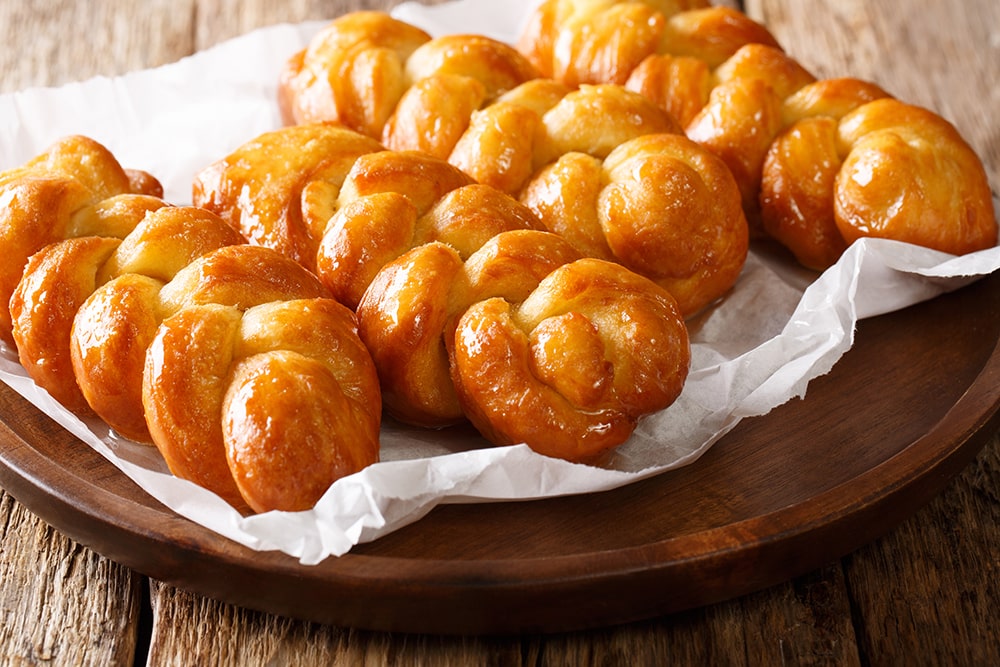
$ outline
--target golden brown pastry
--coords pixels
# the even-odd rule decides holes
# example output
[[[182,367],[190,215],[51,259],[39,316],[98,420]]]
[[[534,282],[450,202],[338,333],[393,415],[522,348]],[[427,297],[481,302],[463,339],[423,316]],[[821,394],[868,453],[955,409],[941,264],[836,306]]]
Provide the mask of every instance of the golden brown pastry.
[[[681,133],[683,129],[672,117],[643,96],[616,85],[586,85],[570,90],[550,80],[537,79],[520,86],[490,105],[474,113],[468,127],[445,157],[479,182],[490,185],[516,196],[538,170],[566,154],[576,152],[602,159],[624,142],[646,134]]]
[[[950,123],[930,111],[891,99],[881,99],[861,105],[845,115],[829,114],[803,117],[782,134],[772,146],[765,163],[762,199],[766,231],[787,246],[803,264],[819,270],[831,265],[848,245],[860,237],[890,238],[954,254],[963,254],[997,245],[997,227],[987,175],[977,155]]]
[[[405,79],[405,63],[418,47],[430,40],[430,36],[418,28],[396,20],[381,12],[358,12],[343,16],[329,25],[316,36],[306,48],[293,56],[286,65],[279,83],[279,105],[283,119],[288,124],[334,121],[373,137],[379,137],[382,127],[407,85]]]
[[[244,309],[270,301],[329,296],[317,279],[297,263],[267,248],[240,244],[225,245],[198,257],[168,278],[125,272],[113,278],[96,289],[79,308],[75,317],[70,343],[75,376],[88,402],[97,414],[116,430],[133,440],[146,441],[150,439],[142,408],[141,394],[142,372],[147,348],[161,321],[191,306],[212,303]]]
[[[174,474],[210,489],[238,508],[298,510],[311,506],[332,482],[377,460],[381,404],[377,379],[370,356],[358,337],[354,314],[331,298],[317,278],[298,263],[270,249],[240,242],[211,249],[184,264],[185,249],[179,250],[169,222],[155,231],[123,240],[114,258],[106,260],[98,273],[116,274],[86,298],[74,317],[69,342],[74,375],[91,408],[113,428],[130,439],[153,441]],[[217,221],[205,235],[226,243],[236,232],[207,211],[200,211],[205,220]]]
[[[735,179],[720,159],[682,135],[658,134],[639,137],[617,147],[604,161],[579,153],[569,153],[544,169],[525,188],[521,200],[536,213],[547,229],[567,238],[583,256],[615,261],[663,286],[674,296],[682,313],[688,317],[724,295],[734,285],[744,265],[748,250],[748,229]]]
[[[378,367],[387,411],[404,421],[426,426],[443,426],[468,417],[486,438],[497,444],[525,443],[544,454],[576,461],[590,460],[627,440],[640,417],[673,403],[686,378],[690,354],[685,324],[670,294],[617,264],[582,258],[561,236],[528,230],[500,233],[464,261],[454,249],[440,242],[419,246],[387,265],[374,279],[358,307],[359,329]]]
[[[533,213],[512,197],[493,188],[475,183],[471,177],[443,160],[419,152],[384,151],[369,138],[330,124],[289,126],[250,141],[228,157],[206,168],[197,178],[194,199],[240,227],[251,242],[274,248],[315,271],[336,299],[353,309],[373,276],[382,266],[412,247],[436,240],[451,244],[467,255],[500,231],[542,227]]]
[[[380,377],[385,408],[388,413],[407,423],[428,427],[446,426],[464,420],[464,414],[453,387],[444,343],[454,318],[472,303],[495,295],[516,302],[522,301],[546,275],[556,268],[580,257],[570,244],[557,235],[537,230],[520,230],[498,233],[475,251],[464,255],[448,244],[436,241],[417,246],[388,264],[374,276],[357,309],[361,337],[371,351]]]
[[[514,305],[500,297],[475,303],[459,318],[449,351],[454,382],[466,416],[486,438],[497,444],[526,443],[541,454],[576,461],[589,461],[626,441],[641,417],[669,406],[681,392],[688,371],[690,355],[686,326],[671,296],[651,282],[617,264],[586,258],[560,267],[547,276],[523,302]]]
[[[163,206],[161,185],[153,176],[144,172],[124,169],[106,147],[87,137],[69,136],[56,142],[44,152],[22,165],[0,174],[0,248],[5,259],[0,265],[0,338],[12,344],[11,319],[7,305],[20,279],[28,258],[48,244],[67,238],[95,235],[123,238],[150,211]]]
[[[319,123],[310,125],[294,126],[262,134],[239,147],[232,153],[201,170],[193,181],[192,204],[211,211],[225,220],[253,244],[272,248],[309,268],[314,268],[318,242],[333,211],[327,208],[336,195],[347,174],[359,156],[384,149],[377,141],[334,124]]]
[[[499,232],[518,229],[541,229],[541,224],[529,209],[510,196],[486,185],[476,184],[463,172],[441,160],[417,152],[384,152],[363,157],[357,162],[340,194],[342,204],[324,234],[317,257],[317,271],[324,283],[342,303],[355,307],[376,273],[389,262],[414,247],[435,241],[449,244],[465,258]]]
[[[151,212],[123,239],[101,236],[88,236],[63,240],[49,245],[31,257],[10,301],[13,334],[21,363],[33,380],[67,408],[78,413],[86,412],[92,406],[102,417],[121,410],[132,416],[128,421],[106,419],[125,436],[137,439],[148,439],[140,407],[141,371],[146,342],[129,329],[129,338],[109,350],[106,343],[101,347],[118,377],[113,379],[103,370],[99,377],[105,381],[106,390],[96,395],[92,389],[85,398],[76,380],[71,357],[71,333],[77,312],[98,287],[117,277],[129,274],[153,284],[169,281],[177,271],[204,253],[220,247],[245,242],[239,234],[211,213],[191,207],[164,206]]]
[[[353,309],[375,274],[387,263],[412,248],[435,240],[453,245],[465,259],[496,233],[518,229],[545,229],[565,237],[581,255],[619,262],[669,289],[688,316],[725,294],[736,281],[747,254],[747,228],[735,182],[720,160],[680,134],[645,134],[616,146],[604,160],[574,149],[539,171],[526,185],[519,201],[490,186],[475,183],[468,175],[441,159],[414,151],[363,152],[343,175],[330,170],[321,181],[308,181],[318,171],[308,160],[325,160],[323,152],[303,156],[293,141],[276,137],[286,133],[302,139],[314,132],[325,134],[336,128],[322,125],[286,127],[240,148],[220,164],[239,164],[239,171],[210,166],[198,181],[196,202],[210,201],[223,218],[241,221],[248,239],[272,237],[263,217],[242,212],[242,206],[255,214],[265,210],[293,211],[304,222],[301,248],[316,247],[315,260],[310,263],[334,297]],[[269,181],[266,175],[272,164],[288,161],[300,171]],[[583,142],[588,133],[577,132]],[[347,168],[346,158],[337,167]]]
[[[619,83],[645,97],[678,121],[687,135],[722,158],[735,175],[753,236],[759,236],[759,212],[760,172],[765,153],[782,126],[781,107],[784,98],[816,79],[783,51],[770,33],[761,25],[732,8],[708,7],[706,3],[640,2],[636,0],[591,2],[548,0],[540,5],[522,36],[520,47],[537,64],[541,60],[551,63],[540,70],[568,84],[583,82]],[[627,21],[611,19],[620,16],[632,17]]]
[[[326,298],[269,301],[253,299],[260,304],[249,307],[211,303],[185,308],[163,321],[151,344],[143,381],[143,401],[153,438],[173,473],[211,489],[238,507],[243,500],[254,511],[310,509],[333,482],[378,461],[381,412],[378,382],[370,356],[358,338],[354,314],[336,301]],[[241,246],[242,251],[258,253],[268,249]]]
[[[413,96],[434,96],[452,112],[438,115],[441,136],[454,135],[467,121],[471,110],[538,74],[525,57],[510,46],[480,35],[449,35],[433,39],[423,31],[384,13],[371,11],[349,13],[335,20],[315,37],[305,49],[288,61],[279,83],[279,103],[285,124],[296,124],[332,121],[382,141],[384,128],[406,92],[416,85]]]
[[[765,27],[738,11],[725,7],[711,7],[706,0],[545,0],[535,9],[518,41],[518,47],[543,75],[573,86],[588,83],[626,83],[631,74],[647,57],[659,54],[694,58],[716,67],[747,43],[758,43],[777,46],[777,42]]]
[[[883,236],[951,252],[966,252],[996,244],[991,199],[984,186],[983,165],[960,136],[938,115],[893,101],[878,85],[851,78],[818,80],[782,49],[763,27],[732,10],[685,7],[678,3],[546,0],[533,15],[518,45],[544,74],[563,81],[624,82],[626,88],[642,94],[678,120],[687,136],[723,159],[738,182],[752,237],[771,236],[789,248],[802,265],[819,270],[828,267],[859,236]],[[642,21],[612,22],[610,16],[644,17]],[[888,120],[889,109],[911,124]],[[861,186],[865,173],[875,179]],[[856,129],[843,125],[849,116]]]
[[[717,84],[711,89],[707,102],[684,127],[686,135],[723,159],[735,177],[742,193],[744,208],[753,231],[759,229],[759,199],[762,164],[769,147],[782,128],[784,123],[782,104],[784,99],[802,87],[815,82],[815,77],[785,53],[773,47],[752,44],[743,47],[712,73]]]

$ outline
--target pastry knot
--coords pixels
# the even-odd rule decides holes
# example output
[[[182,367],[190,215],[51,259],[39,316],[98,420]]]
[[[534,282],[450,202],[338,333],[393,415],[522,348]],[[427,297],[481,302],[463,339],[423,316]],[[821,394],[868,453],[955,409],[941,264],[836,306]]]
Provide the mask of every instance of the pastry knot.
[[[294,511],[311,508],[333,482],[378,461],[381,409],[378,382],[369,354],[358,337],[354,314],[332,299],[319,297],[270,301],[244,308],[215,302],[187,307],[164,320],[151,340],[143,376],[143,402],[154,441],[174,474],[209,488],[239,507],[247,505],[256,513],[271,510]]]
[[[536,213],[547,229],[568,239],[582,255],[619,263],[661,285],[673,295],[685,316],[690,316],[729,291],[741,273],[748,252],[749,234],[737,184],[721,159],[682,135],[653,133],[623,143],[602,160],[580,153],[569,153],[539,172],[522,193],[522,201]]]
[[[531,230],[500,233],[464,261],[454,249],[440,242],[419,246],[396,259],[377,274],[358,307],[360,332],[378,368],[387,412],[408,423],[438,427],[469,419],[486,438],[497,444],[525,443],[541,453],[571,460],[588,460],[626,441],[640,417],[672,403],[682,388],[689,362],[687,331],[675,301],[664,289],[616,264],[581,257],[570,244],[556,234]]]
[[[191,207],[162,206],[146,214],[122,240],[111,236],[87,236],[67,239],[49,244],[30,258],[10,302],[14,338],[21,363],[33,380],[69,409],[80,413],[92,410],[128,438],[149,440],[140,404],[141,370],[149,328],[154,327],[160,313],[144,304],[181,269],[205,253],[227,245],[243,243],[242,236],[210,212]],[[119,309],[93,312],[95,293],[106,289],[109,283],[121,285]],[[72,352],[93,352],[94,371],[80,377],[77,372]],[[81,309],[91,313],[90,325],[77,325]],[[128,313],[128,320],[115,319]]]
[[[432,92],[445,88],[451,93],[460,89],[466,97],[456,102],[453,94],[437,97],[442,112],[453,112],[459,109],[458,122],[467,121],[469,110],[538,75],[534,67],[513,47],[481,35],[450,35],[434,38],[418,28],[381,12],[363,11],[346,14],[332,22],[287,62],[279,82],[279,105],[286,125],[332,121],[373,138],[381,139],[387,124],[405,94],[414,86],[423,86]],[[452,113],[441,113],[443,119]]]
[[[777,45],[776,40],[764,26],[736,10],[725,7],[711,7],[706,0],[602,0],[545,0],[534,9],[516,45],[543,75],[574,86],[587,83],[625,83],[636,68],[649,56],[664,55],[697,58],[714,68],[744,45],[751,43]]]
[[[0,244],[5,255],[0,270],[0,338],[13,344],[11,316],[7,306],[30,257],[45,246],[67,238],[96,235],[123,238],[142,220],[146,213],[165,205],[162,187],[157,179],[146,172],[125,169],[105,146],[88,137],[70,136],[57,141],[45,151],[21,165],[0,174]]]

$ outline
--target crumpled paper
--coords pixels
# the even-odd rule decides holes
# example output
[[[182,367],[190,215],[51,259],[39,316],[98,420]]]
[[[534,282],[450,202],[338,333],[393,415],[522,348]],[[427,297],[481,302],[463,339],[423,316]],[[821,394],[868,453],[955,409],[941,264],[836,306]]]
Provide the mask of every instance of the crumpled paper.
[[[762,415],[793,398],[805,396],[809,381],[828,372],[853,343],[857,320],[899,309],[961,287],[1000,268],[1000,248],[957,257],[892,241],[869,239],[855,243],[835,266],[818,276],[755,248],[734,290],[720,303],[690,321],[693,367],[681,396],[670,408],[644,419],[634,434],[601,468],[538,456],[525,446],[491,447],[468,429],[422,430],[385,421],[382,436],[382,462],[335,483],[311,511],[271,512],[245,518],[212,493],[170,475],[156,449],[121,439],[99,420],[84,421],[62,408],[27,378],[12,349],[0,349],[0,378],[57,422],[99,452],[154,497],[184,517],[255,550],[280,550],[309,566],[420,519],[437,504],[538,498],[609,490],[693,462],[744,418]],[[0,170],[19,165],[66,134],[86,134],[105,144],[125,166],[150,170],[164,183],[167,201],[188,203],[192,179],[199,170],[259,134],[280,126],[274,91],[280,68],[326,21],[261,29],[166,66],[113,78],[97,78],[56,88],[33,89],[0,96]],[[534,0],[502,4],[479,0],[462,0],[435,6],[402,4],[394,14],[435,34],[470,31],[513,42]]]

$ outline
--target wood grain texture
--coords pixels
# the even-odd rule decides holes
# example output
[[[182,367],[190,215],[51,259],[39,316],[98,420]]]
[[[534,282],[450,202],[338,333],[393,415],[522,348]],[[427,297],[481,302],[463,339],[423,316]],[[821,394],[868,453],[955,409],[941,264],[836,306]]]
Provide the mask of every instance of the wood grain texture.
[[[52,664],[105,666],[131,664],[137,643],[141,577],[128,570],[72,542],[34,517],[5,493],[0,493],[0,646],[0,664]]]
[[[0,70],[2,74],[2,93],[28,87],[58,85],[99,75],[110,76],[169,63],[194,51],[194,36],[192,22],[195,12],[195,0],[145,0],[140,4],[118,0],[77,2],[73,0],[27,0],[0,3],[0,33],[4,46],[0,51]]]
[[[870,544],[843,560],[850,597],[854,600],[860,620],[858,642],[864,655],[878,656],[880,664],[902,664],[919,655],[930,664],[1000,665],[1000,620],[995,612],[1000,606],[1000,565],[995,548],[1000,542],[1000,438],[994,437],[973,463],[932,504],[883,539]]]
[[[152,581],[154,621],[149,660],[150,665],[337,664],[514,665],[643,664],[902,664],[919,657],[938,664],[1000,664],[1000,631],[995,612],[1000,594],[996,545],[1000,543],[1000,443],[995,437],[973,464],[939,498],[886,537],[811,574],[743,598],[655,620],[592,632],[500,639],[400,636],[335,628],[252,612]],[[785,47],[818,75],[854,75],[877,81],[899,97],[935,108],[958,126],[985,159],[995,185],[1000,174],[1000,131],[995,113],[1000,97],[998,80],[1000,4],[987,0],[956,6],[931,0],[915,0],[903,9],[894,0],[843,1],[748,0],[747,12],[768,24]],[[330,17],[353,8],[392,6],[392,0],[358,1],[173,0],[85,2],[30,0],[0,5],[2,92],[37,85],[54,85],[98,74],[111,75],[166,63],[261,25]],[[0,643],[9,662],[68,664],[130,664],[135,642],[141,577],[67,540],[27,512],[7,494],[0,491],[0,611]]]

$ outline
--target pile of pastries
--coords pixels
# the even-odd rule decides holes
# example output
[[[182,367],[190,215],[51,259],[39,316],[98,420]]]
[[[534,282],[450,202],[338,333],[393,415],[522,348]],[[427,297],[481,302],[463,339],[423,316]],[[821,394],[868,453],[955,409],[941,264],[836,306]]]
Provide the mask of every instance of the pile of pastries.
[[[525,443],[543,455],[593,463],[628,439],[640,419],[675,402],[691,364],[686,319],[726,297],[741,273],[752,239],[771,236],[807,267],[825,269],[859,236],[887,237],[959,254],[996,245],[997,227],[983,164],[950,124],[932,112],[898,101],[871,83],[851,79],[817,80],[783,51],[764,26],[735,11],[692,0],[635,2],[547,0],[537,8],[516,46],[473,34],[435,38],[382,12],[356,12],[335,20],[287,63],[278,87],[284,126],[255,137],[194,175],[189,207],[166,202],[154,175],[123,168],[105,147],[88,137],[67,137],[25,164],[0,174],[0,247],[8,259],[0,269],[0,334],[35,382],[71,411],[97,416],[126,438],[155,445],[174,474],[210,489],[244,512],[308,509],[335,480],[377,462],[382,418],[440,429],[467,421],[494,445]]]

